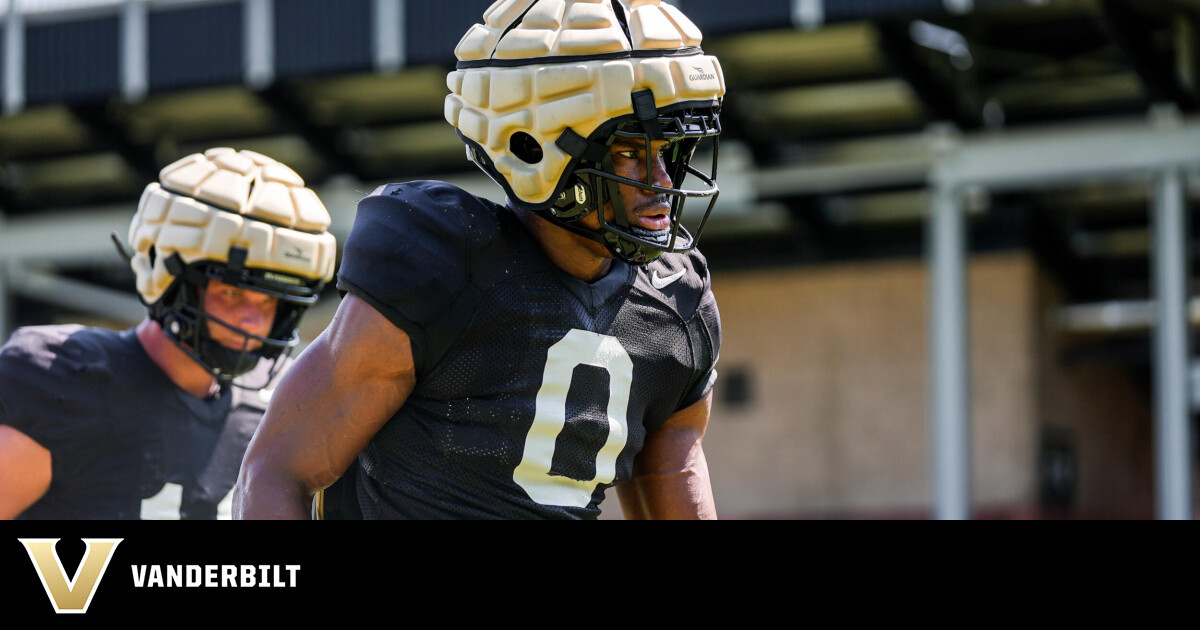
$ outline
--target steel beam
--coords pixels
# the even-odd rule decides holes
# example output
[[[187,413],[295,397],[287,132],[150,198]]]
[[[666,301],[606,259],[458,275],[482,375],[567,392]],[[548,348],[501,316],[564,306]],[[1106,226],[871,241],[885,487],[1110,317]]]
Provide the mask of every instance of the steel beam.
[[[401,69],[405,64],[405,41],[404,37],[405,21],[405,0],[374,0],[373,5],[375,66],[377,71],[392,72]]]
[[[4,82],[3,99],[3,112],[7,114],[15,113],[23,109],[25,98],[25,68],[24,17],[17,9],[17,0],[7,0],[7,11],[4,20],[3,78]]]
[[[1154,126],[1145,123],[1074,127],[1017,132],[1011,131],[1002,136],[982,135],[964,138],[964,148],[953,156],[938,161],[932,177],[936,180],[976,184],[992,189],[1041,188],[1070,184],[1100,176],[1145,178],[1152,172],[1171,167],[1200,168],[1200,123]]]
[[[792,17],[794,25],[802,29],[817,29],[824,25],[824,0],[792,0]]]
[[[964,520],[970,517],[971,444],[969,377],[969,349],[966,289],[966,241],[962,196],[956,187],[942,186],[934,190],[933,205],[928,221],[930,269],[929,372],[929,402],[935,517],[942,520]]]
[[[133,213],[133,207],[126,205],[116,209],[98,208],[86,211],[45,213],[19,218],[9,218],[0,231],[0,264],[49,264],[54,266],[73,265],[94,265],[101,261],[120,261],[109,235],[114,230],[124,239]]]
[[[255,89],[259,89],[271,84],[275,79],[274,4],[271,0],[244,0],[244,43],[245,47],[244,72],[246,84]]]
[[[1158,518],[1165,520],[1189,520],[1192,516],[1189,372],[1189,332],[1187,320],[1187,286],[1188,280],[1187,223],[1183,173],[1176,169],[1167,169],[1156,177],[1153,217],[1154,249],[1153,253],[1154,285],[1156,296],[1154,347],[1155,381],[1155,436],[1156,504]]]
[[[142,100],[148,92],[148,12],[147,3],[143,0],[125,0],[121,20],[121,85],[122,97],[129,102],[136,102]]]
[[[142,320],[147,314],[146,307],[130,292],[120,291],[69,278],[59,276],[52,273],[17,267],[9,275],[9,286],[14,294],[42,302],[115,320],[131,326]]]
[[[936,159],[929,177],[935,192],[929,225],[932,276],[930,325],[931,347],[931,398],[936,512],[939,518],[958,518],[965,515],[964,501],[970,484],[969,401],[965,291],[965,260],[960,206],[955,192],[976,185],[990,190],[1042,188],[1097,178],[1153,179],[1155,183],[1155,284],[1158,295],[1156,307],[1156,461],[1160,518],[1189,518],[1191,510],[1188,376],[1186,215],[1184,200],[1184,173],[1200,170],[1200,124],[1169,115],[1157,115],[1158,123],[1007,134],[999,137],[968,138]]]

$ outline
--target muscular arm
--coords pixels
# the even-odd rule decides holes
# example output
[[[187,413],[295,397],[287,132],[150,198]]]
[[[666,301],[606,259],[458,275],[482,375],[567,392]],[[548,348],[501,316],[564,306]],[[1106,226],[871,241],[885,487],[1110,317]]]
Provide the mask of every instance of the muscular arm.
[[[711,405],[711,393],[705,398],[686,408],[676,412],[658,429],[647,435],[644,447],[635,459],[631,482],[617,486],[617,494],[626,519],[717,519],[707,465],[702,446],[702,438],[707,426]]]
[[[15,518],[44,495],[50,486],[52,473],[50,452],[25,434],[8,425],[0,425],[0,520],[9,520]]]
[[[284,518],[309,519],[312,493],[335,482],[369,441],[405,401],[415,385],[415,371],[408,336],[366,303],[351,294],[346,296],[328,328],[300,355],[275,391],[264,418],[248,448],[235,490],[234,518],[249,519]]]

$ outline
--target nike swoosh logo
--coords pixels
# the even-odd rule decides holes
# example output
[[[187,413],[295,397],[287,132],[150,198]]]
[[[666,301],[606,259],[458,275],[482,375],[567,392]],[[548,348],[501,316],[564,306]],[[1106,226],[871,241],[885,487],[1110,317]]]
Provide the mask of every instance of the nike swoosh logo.
[[[686,272],[686,270],[678,272],[669,276],[663,277],[659,276],[656,269],[652,273],[651,283],[655,288],[660,290],[665,288],[684,276]]]

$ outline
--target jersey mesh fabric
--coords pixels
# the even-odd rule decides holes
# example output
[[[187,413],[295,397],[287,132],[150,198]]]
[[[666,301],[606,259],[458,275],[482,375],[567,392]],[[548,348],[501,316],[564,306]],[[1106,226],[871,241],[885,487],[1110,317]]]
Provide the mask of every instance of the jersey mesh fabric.
[[[216,518],[218,503],[234,484],[243,452],[262,414],[262,405],[235,401],[231,391],[201,401],[177,388],[149,358],[131,330],[120,332],[69,325],[19,328],[0,351],[0,397],[7,412],[2,421],[29,436],[51,452],[52,482],[46,494],[19,517],[28,520],[61,519],[107,520],[140,518],[142,501],[159,493],[167,482],[182,486],[178,518]]]
[[[657,428],[675,411],[708,393],[696,383],[709,380],[714,352],[694,348],[689,326],[702,299],[711,299],[702,257],[671,255],[672,263],[689,271],[688,280],[671,287],[681,308],[642,280],[645,272],[618,262],[606,278],[590,286],[554,268],[509,210],[438,183],[414,183],[376,192],[389,202],[365,201],[346,245],[339,287],[369,301],[412,337],[422,338],[417,386],[399,412],[379,431],[360,457],[359,493],[365,518],[596,518],[608,483],[596,483],[587,505],[549,505],[536,502],[513,478],[538,415],[547,412],[536,407],[552,349],[569,335],[615,340],[633,368],[623,382],[615,370],[568,359],[553,366],[570,373],[559,380],[569,384],[552,405],[565,405],[565,423],[555,439],[549,476],[591,481],[596,476],[597,455],[609,437],[609,403],[618,382],[628,383],[627,435],[616,459],[615,484],[628,480],[647,431]],[[432,300],[446,305],[433,316],[422,316],[406,302],[420,297],[397,288],[429,286],[421,276],[429,269],[461,269],[462,277],[445,277]],[[436,221],[431,214],[472,228],[455,234],[435,249],[423,228]],[[453,201],[457,214],[421,204],[434,197]],[[719,326],[715,320],[700,327],[706,330]],[[370,233],[369,243],[357,236]]]

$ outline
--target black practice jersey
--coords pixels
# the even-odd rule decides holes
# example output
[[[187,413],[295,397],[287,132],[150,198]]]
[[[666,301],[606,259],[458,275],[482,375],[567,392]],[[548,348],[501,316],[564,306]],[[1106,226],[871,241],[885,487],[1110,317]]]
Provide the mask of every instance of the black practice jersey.
[[[358,460],[358,497],[366,518],[597,518],[606,488],[630,479],[633,461],[646,437],[675,412],[703,399],[712,387],[720,341],[719,317],[704,259],[698,252],[666,255],[641,268],[614,261],[610,273],[593,284],[582,282],[556,267],[509,209],[441,182],[414,182],[382,187],[361,201],[339,272],[338,287],[366,301],[409,335],[417,368],[417,385],[403,406],[371,441]]]
[[[156,518],[213,519],[235,483],[243,454],[267,404],[265,394],[230,387],[208,399],[199,399],[178,388],[143,350],[132,329],[123,332],[69,325],[19,328],[0,351],[0,423],[14,427],[51,452],[52,478],[48,492],[19,517],[23,519],[81,519],[94,520]]]

